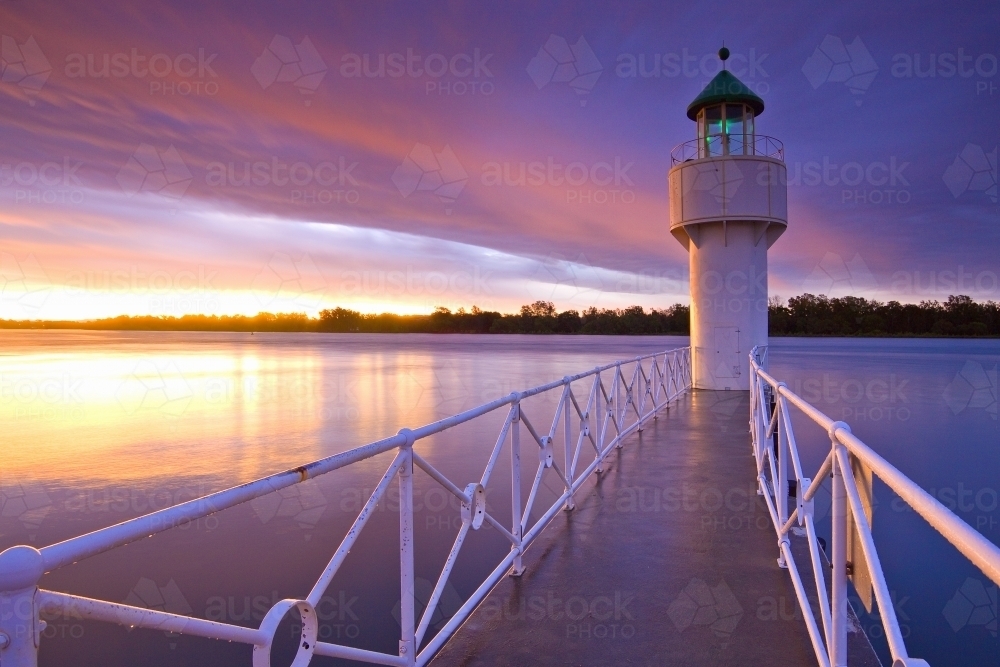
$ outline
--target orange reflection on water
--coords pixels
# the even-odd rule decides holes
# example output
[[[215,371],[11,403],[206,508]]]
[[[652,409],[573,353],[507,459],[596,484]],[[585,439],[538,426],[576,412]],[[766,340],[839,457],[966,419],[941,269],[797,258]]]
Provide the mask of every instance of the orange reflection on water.
[[[441,417],[446,405],[431,353],[368,350],[349,354],[323,347],[165,344],[145,349],[134,346],[85,345],[33,348],[30,344],[0,357],[0,423],[4,424],[5,455],[0,480],[58,481],[59,485],[149,484],[201,479],[215,489],[267,475],[394,433],[400,426],[425,424]]]
[[[321,374],[317,355],[298,354],[291,358],[262,357],[256,350],[139,353],[86,350],[78,353],[33,353],[0,357],[0,419],[5,426],[5,438],[4,475],[19,478],[43,479],[49,477],[122,481],[160,477],[217,476],[219,470],[236,477],[273,468],[274,453],[216,444],[240,438],[252,442],[281,427],[283,402],[294,399],[298,429],[314,428],[320,416],[317,405],[324,397],[313,388]]]

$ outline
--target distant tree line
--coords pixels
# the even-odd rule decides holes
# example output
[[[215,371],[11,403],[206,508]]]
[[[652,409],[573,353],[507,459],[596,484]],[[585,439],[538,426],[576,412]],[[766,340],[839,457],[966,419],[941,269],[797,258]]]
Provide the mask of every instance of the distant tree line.
[[[275,314],[262,312],[254,316],[224,316],[192,314],[180,316],[123,316],[83,321],[67,320],[0,320],[0,328],[32,329],[138,330],[155,331],[224,331],[247,332],[259,331],[286,332],[316,331],[319,320],[309,317],[304,313],[283,313]]]
[[[574,310],[557,312],[552,302],[537,301],[529,305],[523,305],[517,314],[508,314],[482,310],[475,306],[469,312],[462,307],[455,312],[440,306],[431,315],[417,316],[402,316],[390,314],[370,315],[342,308],[321,311],[318,330],[333,332],[374,332],[553,334],[641,335],[646,334],[669,334],[686,335],[689,330],[689,307],[678,304],[664,310],[653,309],[647,313],[640,305],[622,309],[599,309],[592,307],[581,312]]]
[[[0,320],[0,328],[183,331],[387,333],[572,334],[615,335],[689,335],[689,307],[677,304],[662,310],[633,306],[622,309],[597,309],[557,311],[550,301],[537,301],[510,315],[473,307],[470,311],[440,307],[428,315],[366,314],[340,307],[321,311],[319,318],[311,318],[303,313],[260,313],[255,316],[126,316],[84,321]],[[950,296],[946,302],[924,301],[918,304],[883,303],[858,297],[831,298],[807,294],[784,301],[773,296],[769,304],[769,329],[772,336],[960,336],[967,337],[1000,336],[1000,304],[993,301],[977,303],[968,296]]]
[[[769,331],[772,336],[818,335],[829,336],[1000,336],[1000,303],[992,301],[978,303],[968,296],[949,296],[946,302],[924,301],[918,304],[903,304],[893,300],[886,303],[851,296],[835,298],[805,294],[791,299],[785,304],[773,297],[769,305]]]

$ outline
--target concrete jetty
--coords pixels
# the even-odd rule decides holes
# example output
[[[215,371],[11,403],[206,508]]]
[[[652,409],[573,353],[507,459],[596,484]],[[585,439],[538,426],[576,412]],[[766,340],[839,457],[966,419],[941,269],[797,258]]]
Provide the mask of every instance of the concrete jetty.
[[[756,495],[755,471],[747,425],[749,398],[747,392],[694,390],[681,398],[609,457],[607,471],[578,495],[576,509],[561,514],[524,555],[525,574],[502,579],[431,663],[436,666],[522,667],[543,665],[615,666],[722,665],[759,666],[816,665],[816,661],[788,573],[778,566],[775,534],[764,501]],[[851,667],[875,666],[881,664],[852,614],[854,631],[848,634]],[[793,548],[797,561],[808,567],[806,539],[794,537]]]

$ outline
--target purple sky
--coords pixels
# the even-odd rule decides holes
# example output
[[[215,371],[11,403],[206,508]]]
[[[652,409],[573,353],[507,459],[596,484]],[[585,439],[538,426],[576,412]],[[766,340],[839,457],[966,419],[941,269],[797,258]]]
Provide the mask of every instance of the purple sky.
[[[82,317],[132,313],[307,311],[340,304],[368,311],[427,312],[437,305],[511,309],[535,299],[553,300],[558,308],[665,306],[687,300],[687,255],[667,232],[666,176],[672,147],[694,136],[684,109],[715,73],[723,39],[732,52],[731,67],[768,105],[757,130],[784,142],[789,176],[789,229],[771,250],[771,293],[787,297],[806,292],[916,301],[964,292],[978,299],[1000,299],[1000,215],[997,204],[996,148],[1000,137],[1000,15],[994,3],[628,3],[499,3],[492,9],[461,3],[212,3],[64,3],[0,0],[3,69],[0,96],[0,317]]]

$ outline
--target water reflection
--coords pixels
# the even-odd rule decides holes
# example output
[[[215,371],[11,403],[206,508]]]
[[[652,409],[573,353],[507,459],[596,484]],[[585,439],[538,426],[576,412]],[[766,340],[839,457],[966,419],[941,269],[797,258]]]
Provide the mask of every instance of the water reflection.
[[[613,360],[686,344],[685,339],[664,337],[360,336],[4,331],[0,335],[0,422],[3,426],[3,460],[0,466],[0,549],[19,543],[45,545],[383,437],[405,426],[421,425],[509,393]],[[851,422],[855,433],[994,541],[1000,541],[1000,513],[995,502],[1000,464],[1000,432],[996,420],[996,368],[1000,347],[995,341],[862,341],[778,339],[771,350],[771,370],[833,417]],[[274,599],[305,595],[389,463],[385,455],[46,575],[44,587],[255,626]],[[877,485],[876,541],[916,654],[943,664],[997,663],[995,589],[885,489]],[[324,639],[392,652],[399,634],[393,606],[398,602],[396,490],[379,507],[320,609]],[[50,609],[41,664],[237,665],[249,662],[249,650],[222,643],[87,623]],[[505,415],[498,413],[423,442],[419,451],[455,481],[477,480]],[[433,582],[460,524],[454,500],[424,477],[417,477],[418,579]],[[467,597],[508,546],[495,530],[472,533],[447,592],[448,609]],[[746,416],[733,401],[719,400],[707,410],[705,430],[746,429]],[[487,495],[499,521],[509,522],[509,460],[502,456]],[[822,432],[796,422],[805,468],[815,469],[828,445]],[[556,397],[541,396],[532,405],[549,419]],[[877,618],[865,617],[865,630],[877,633]],[[537,463],[526,459],[524,475],[529,481]],[[559,488],[542,488],[544,498],[556,498]]]

